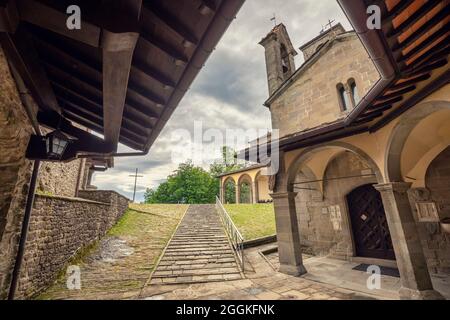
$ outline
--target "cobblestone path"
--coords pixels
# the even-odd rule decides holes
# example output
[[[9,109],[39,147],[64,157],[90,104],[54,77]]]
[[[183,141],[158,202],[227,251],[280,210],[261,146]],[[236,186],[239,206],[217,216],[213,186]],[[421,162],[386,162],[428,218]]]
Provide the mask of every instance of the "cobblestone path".
[[[237,280],[242,278],[241,273],[217,212],[214,205],[191,205],[187,211],[177,230],[166,249],[164,254],[151,278],[150,284],[169,284],[192,283],[233,280]]]

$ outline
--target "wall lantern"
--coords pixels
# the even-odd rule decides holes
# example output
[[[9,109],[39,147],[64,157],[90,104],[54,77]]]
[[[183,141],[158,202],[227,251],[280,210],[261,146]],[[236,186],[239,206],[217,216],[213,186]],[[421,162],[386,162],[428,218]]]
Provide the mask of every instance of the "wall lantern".
[[[46,145],[46,152],[49,159],[57,160],[61,159],[61,158],[65,151],[68,145],[72,140],[58,129],[52,132],[51,132],[44,137]]]

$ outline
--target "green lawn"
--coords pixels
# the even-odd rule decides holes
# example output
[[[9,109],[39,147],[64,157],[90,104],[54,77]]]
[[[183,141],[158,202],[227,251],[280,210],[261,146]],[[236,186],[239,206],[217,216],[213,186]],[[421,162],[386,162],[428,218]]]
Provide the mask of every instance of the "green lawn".
[[[240,231],[245,239],[246,240],[250,240],[266,236],[273,235],[276,233],[274,211],[273,204],[228,204],[223,206],[230,215],[236,226]]]

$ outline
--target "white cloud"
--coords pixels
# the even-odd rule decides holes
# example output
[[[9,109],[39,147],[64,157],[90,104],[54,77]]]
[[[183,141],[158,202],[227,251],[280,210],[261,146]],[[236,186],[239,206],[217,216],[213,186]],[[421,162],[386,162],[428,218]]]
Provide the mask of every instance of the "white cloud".
[[[342,23],[346,29],[350,30],[350,25],[335,0],[247,0],[207,63],[152,147],[148,155],[143,157],[115,158],[115,167],[104,173],[95,173],[93,183],[101,189],[113,189],[131,198],[135,179],[129,176],[137,168],[145,176],[137,181],[137,200],[142,201],[146,187],[154,188],[176,169],[178,164],[171,161],[172,149],[184,147],[172,141],[171,132],[177,129],[185,129],[192,133],[194,121],[202,121],[204,129],[215,128],[223,131],[228,128],[237,129],[262,129],[271,127],[270,112],[262,105],[268,96],[264,55],[264,49],[257,43],[274,27],[270,19],[275,12],[278,22],[285,23],[295,49],[320,33],[321,27],[331,19]],[[297,68],[303,60],[300,52],[296,60]],[[131,151],[121,145],[120,152]]]

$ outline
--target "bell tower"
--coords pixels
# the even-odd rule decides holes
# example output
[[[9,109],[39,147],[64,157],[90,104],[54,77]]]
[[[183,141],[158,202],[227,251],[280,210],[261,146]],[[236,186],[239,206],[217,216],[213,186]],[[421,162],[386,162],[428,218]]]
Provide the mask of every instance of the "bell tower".
[[[270,97],[282,84],[286,80],[295,72],[295,67],[294,58],[297,54],[291,42],[285,26],[281,23],[273,28],[266,37],[265,37],[258,43],[265,48],[265,55],[267,76],[268,80],[269,93]]]

